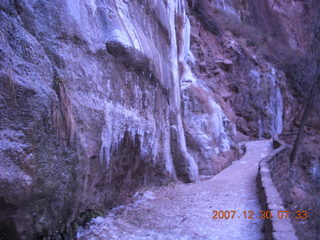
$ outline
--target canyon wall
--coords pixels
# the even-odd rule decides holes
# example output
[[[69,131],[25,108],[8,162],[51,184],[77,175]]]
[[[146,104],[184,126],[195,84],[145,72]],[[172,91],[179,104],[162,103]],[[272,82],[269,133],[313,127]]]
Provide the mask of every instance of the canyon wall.
[[[178,178],[187,182],[196,181],[199,174],[215,174],[237,157],[239,151],[235,139],[235,127],[230,123],[220,107],[214,100],[210,91],[200,88],[198,95],[193,95],[188,101],[187,87],[192,80],[197,88],[197,80],[193,75],[187,62],[193,57],[189,49],[190,26],[184,1],[53,1],[7,1],[0,2],[0,33],[1,123],[0,220],[1,239],[38,239],[47,238],[62,239],[73,234],[78,225],[124,200],[136,188],[150,184],[159,185]],[[217,159],[225,159],[221,165]]]
[[[249,1],[119,0],[84,0],[50,1],[2,0],[0,4],[0,201],[0,239],[63,239],[74,234],[77,227],[92,217],[118,204],[139,187],[149,185],[161,185],[177,179],[187,182],[195,181],[202,175],[215,175],[241,155],[238,140],[269,137],[290,129],[290,122],[297,109],[292,92],[288,91],[290,82],[279,60],[283,53],[303,52],[309,44],[307,24],[296,25],[292,19],[299,21],[305,10],[305,6],[299,3],[268,1],[257,3]]]

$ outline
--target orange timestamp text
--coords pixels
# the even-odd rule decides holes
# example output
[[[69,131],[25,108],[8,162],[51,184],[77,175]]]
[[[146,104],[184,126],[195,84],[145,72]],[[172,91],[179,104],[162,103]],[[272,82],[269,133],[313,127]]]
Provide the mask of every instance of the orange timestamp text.
[[[270,219],[274,218],[281,219],[291,219],[304,220],[308,218],[308,212],[306,211],[291,211],[281,210],[275,211],[263,210],[258,212],[252,211],[254,210],[244,211],[228,210],[224,211],[220,210],[215,210],[211,212],[213,213],[212,219],[226,219],[224,220],[231,219]]]

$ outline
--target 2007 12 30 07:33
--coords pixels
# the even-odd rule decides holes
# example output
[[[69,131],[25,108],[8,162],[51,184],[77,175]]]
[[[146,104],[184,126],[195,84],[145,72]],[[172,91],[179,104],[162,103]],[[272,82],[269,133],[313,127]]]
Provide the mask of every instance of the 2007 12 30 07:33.
[[[247,211],[226,210],[226,211],[219,210],[216,210],[212,211],[212,215],[213,213],[212,219],[226,219],[224,220],[231,219],[254,219],[258,218],[263,219],[269,219],[273,218],[284,219],[293,219],[304,220],[308,218],[308,212],[306,211],[290,211],[282,210],[274,211],[264,210],[259,212],[258,214],[251,210]]]

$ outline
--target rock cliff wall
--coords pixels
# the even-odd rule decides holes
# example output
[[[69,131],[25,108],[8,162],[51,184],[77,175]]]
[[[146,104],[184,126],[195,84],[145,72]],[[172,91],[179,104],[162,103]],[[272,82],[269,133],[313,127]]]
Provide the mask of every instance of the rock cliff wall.
[[[189,80],[195,81],[187,62],[192,55],[189,49],[190,26],[184,1],[21,1],[7,1],[0,2],[1,43],[0,47],[1,107],[1,171],[0,175],[1,203],[1,239],[39,239],[51,237],[57,239],[72,235],[77,226],[96,213],[113,206],[123,200],[135,189],[146,184],[161,184],[177,178],[187,181],[196,181],[199,173],[216,174],[213,158],[222,151],[233,155],[237,155],[237,147],[233,138],[235,131],[227,127],[228,121],[221,108],[212,98],[204,99],[209,93],[186,100],[188,90],[182,91]],[[224,166],[233,159],[229,158]]]
[[[307,24],[296,25],[289,19],[302,19],[306,7],[298,2],[265,1],[258,3],[249,1],[119,0],[84,0],[50,1],[2,0],[0,4],[0,107],[0,239],[62,239],[73,234],[77,227],[94,215],[121,202],[134,190],[148,184],[160,185],[178,179],[188,182],[197,180],[199,175],[214,175],[227,166],[240,155],[240,151],[237,142],[244,139],[271,136],[289,128],[287,123],[295,111],[293,94],[286,90],[289,83],[281,64],[277,64],[283,50],[279,52],[289,42],[291,52],[306,50],[310,40],[303,29]],[[276,43],[278,47],[273,52],[271,46]]]

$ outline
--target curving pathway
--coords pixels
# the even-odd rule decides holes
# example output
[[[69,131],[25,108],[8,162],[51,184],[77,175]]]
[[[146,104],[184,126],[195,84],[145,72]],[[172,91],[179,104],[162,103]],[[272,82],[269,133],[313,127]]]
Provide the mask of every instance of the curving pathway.
[[[150,189],[147,191],[136,194],[136,201],[131,204],[113,209],[105,218],[99,217],[94,220],[88,229],[83,230],[78,232],[78,239],[85,240],[113,240],[117,239],[134,240],[191,240],[195,239],[200,240],[228,240],[237,239],[256,240],[263,239],[263,235],[261,231],[263,220],[259,218],[261,210],[256,192],[256,178],[259,161],[264,157],[272,150],[271,141],[267,140],[257,141],[246,142],[247,151],[244,157],[234,163],[211,179],[190,184],[174,184],[170,186]],[[222,220],[213,218],[212,210],[231,211],[237,211],[234,219]],[[248,219],[250,214],[249,211],[253,211],[252,219]],[[243,211],[246,211],[247,219],[246,220]]]

